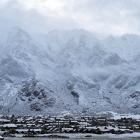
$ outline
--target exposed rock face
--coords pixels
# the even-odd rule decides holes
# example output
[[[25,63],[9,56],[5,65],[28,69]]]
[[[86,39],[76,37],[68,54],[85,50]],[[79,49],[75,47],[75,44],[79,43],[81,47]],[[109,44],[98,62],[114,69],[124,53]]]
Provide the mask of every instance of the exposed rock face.
[[[37,82],[34,78],[33,80],[31,80],[27,82],[23,83],[23,84],[20,91],[19,92],[19,96],[27,98],[29,97],[34,98],[38,98],[36,97],[41,98],[46,98],[46,94],[47,94],[41,86],[40,84],[39,86],[38,80]]]
[[[79,96],[77,92],[73,91],[71,91],[71,93],[73,96],[76,103],[79,104]]]
[[[32,111],[42,111],[43,107],[52,107],[54,106],[56,101],[55,98],[50,97],[50,94],[53,94],[53,91],[48,90],[36,80],[35,79],[31,79],[31,80],[24,82],[23,83],[21,87],[21,89],[19,89],[18,95],[21,101],[26,102],[28,102],[26,103],[30,105],[31,112]]]
[[[130,95],[130,98],[134,99],[138,101],[140,101],[140,91],[136,91]]]
[[[30,105],[31,112],[32,111],[41,111],[41,104],[37,102]]]

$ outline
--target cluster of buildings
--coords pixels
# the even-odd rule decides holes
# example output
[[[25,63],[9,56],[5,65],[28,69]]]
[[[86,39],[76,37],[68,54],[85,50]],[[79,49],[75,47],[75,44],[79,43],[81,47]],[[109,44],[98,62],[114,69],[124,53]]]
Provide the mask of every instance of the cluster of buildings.
[[[34,117],[26,116],[23,117],[19,116],[18,117],[12,116],[1,116],[0,119],[0,135],[5,137],[21,135],[24,136],[42,136],[46,134],[67,133],[82,133],[101,134],[107,133],[116,134],[122,134],[127,133],[140,132],[140,120],[138,120],[130,118],[112,119],[108,119],[104,117],[96,117],[98,118],[88,116],[86,117],[71,117],[67,116],[53,117],[38,116]]]

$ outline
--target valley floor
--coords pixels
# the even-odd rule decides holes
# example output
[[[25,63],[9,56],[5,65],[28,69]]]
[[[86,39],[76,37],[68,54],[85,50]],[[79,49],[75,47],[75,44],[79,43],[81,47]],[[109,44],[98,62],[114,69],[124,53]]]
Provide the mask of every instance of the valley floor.
[[[139,140],[140,138],[140,134],[136,133],[130,135],[126,134],[119,135],[105,134],[101,135],[89,134],[55,134],[55,135],[68,137],[70,138],[59,138],[60,140],[64,139],[63,140],[71,139],[69,140],[74,140],[78,139],[87,140],[91,139],[94,140]],[[21,137],[6,137],[5,140],[48,140],[46,139],[52,140],[50,139],[54,140],[58,140],[58,138],[54,138],[42,137],[31,137],[33,138],[27,137],[29,138]],[[86,137],[89,136],[91,137]],[[52,135],[54,135],[53,133]]]
[[[128,139],[133,138],[137,139],[139,137],[140,139],[140,119],[136,118],[127,117],[118,118],[96,117],[86,116],[82,117],[62,116],[53,117],[47,116],[38,116],[34,117],[28,116],[21,116],[15,117],[14,115],[12,116],[1,116],[0,119],[0,135],[8,140],[8,137],[13,137],[18,139],[22,138],[23,139],[32,138],[32,137],[37,140],[39,136],[39,139],[49,139],[53,138],[68,139],[66,138],[74,139],[78,138],[87,139],[91,138],[92,139],[113,139],[117,138],[122,139]]]

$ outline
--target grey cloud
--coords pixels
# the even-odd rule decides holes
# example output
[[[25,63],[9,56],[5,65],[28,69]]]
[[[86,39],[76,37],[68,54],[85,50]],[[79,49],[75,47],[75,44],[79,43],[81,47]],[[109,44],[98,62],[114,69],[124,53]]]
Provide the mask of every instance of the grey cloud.
[[[96,31],[99,32],[101,32],[99,30],[100,28],[102,32],[115,34],[128,33],[139,33],[140,31],[138,31],[140,23],[139,25],[140,18],[139,20],[140,8],[140,1],[136,0],[94,0],[82,0],[80,1],[76,1],[75,3],[74,9],[77,14],[77,16],[84,15],[84,17],[88,17],[89,19],[89,26],[92,25],[91,28]],[[84,23],[84,19],[83,17],[83,21]]]
[[[81,28],[95,32],[103,34],[113,34],[118,35],[126,33],[140,34],[140,1],[138,0],[51,0],[55,2],[55,1],[64,2],[66,3],[61,12],[64,13],[64,16],[57,16],[57,15],[53,17],[47,12],[42,15],[42,14],[37,7],[35,8],[29,9],[27,10],[23,5],[22,0],[10,0],[9,1],[6,7],[6,3],[4,6],[4,1],[8,1],[8,0],[1,0],[0,5],[0,18],[2,21],[5,19],[14,24],[20,24],[29,27],[29,25],[35,25],[31,27],[32,30],[36,29],[40,30],[44,31],[44,29],[48,30],[55,29],[64,29]],[[32,2],[32,3],[48,1],[46,0],[39,0],[35,1],[31,0],[24,0],[24,3],[28,3]]]
[[[9,28],[17,26],[21,27],[27,30],[30,30],[30,32],[41,33],[46,33],[50,30],[57,29],[68,29],[75,26],[76,24],[74,21],[69,18],[55,17],[55,18],[48,15],[49,14],[43,15],[36,9],[26,9],[19,0],[6,0],[8,1],[3,4],[2,6],[0,2],[1,7],[0,8],[0,22],[1,20],[0,27],[1,31],[7,29],[5,28]]]

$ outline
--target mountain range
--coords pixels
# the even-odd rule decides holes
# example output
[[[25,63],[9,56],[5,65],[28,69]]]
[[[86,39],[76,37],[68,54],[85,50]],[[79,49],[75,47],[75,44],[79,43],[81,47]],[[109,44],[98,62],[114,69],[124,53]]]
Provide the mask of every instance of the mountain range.
[[[0,34],[0,107],[0,113],[4,114],[33,115],[38,114],[47,115],[45,114],[53,115],[60,114],[64,112],[68,112],[72,114],[89,115],[101,112],[110,112],[139,114],[140,108],[140,51],[139,47],[140,43],[140,36],[136,35],[111,36],[100,39],[100,37],[84,30],[58,31],[56,30],[37,36],[32,35],[27,31],[18,27],[14,27],[2,34]]]

